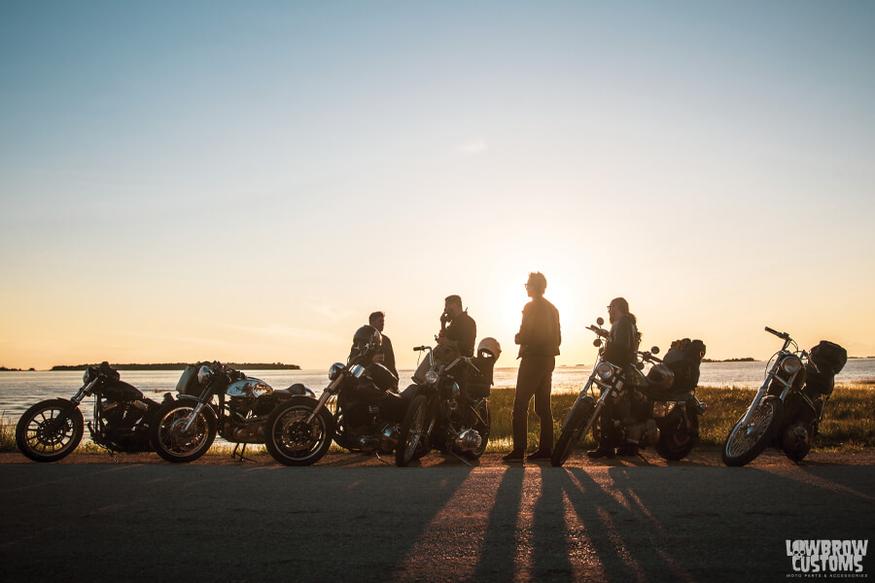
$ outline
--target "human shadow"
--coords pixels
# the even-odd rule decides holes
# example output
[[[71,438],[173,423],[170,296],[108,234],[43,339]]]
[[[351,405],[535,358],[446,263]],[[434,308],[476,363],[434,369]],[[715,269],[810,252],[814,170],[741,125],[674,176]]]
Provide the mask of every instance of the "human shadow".
[[[519,511],[522,499],[522,490],[525,471],[524,467],[509,467],[504,473],[495,495],[495,502],[489,517],[483,541],[483,548],[479,555],[473,579],[477,581],[487,580],[510,581],[514,580],[515,562],[517,554],[517,538],[516,533]]]

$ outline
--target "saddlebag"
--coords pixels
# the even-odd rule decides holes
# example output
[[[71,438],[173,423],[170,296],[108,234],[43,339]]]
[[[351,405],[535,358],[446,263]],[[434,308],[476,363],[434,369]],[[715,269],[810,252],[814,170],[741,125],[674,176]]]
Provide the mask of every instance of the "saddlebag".
[[[176,390],[180,394],[198,396],[201,392],[201,388],[198,382],[197,374],[200,367],[200,363],[186,366],[177,384]]]
[[[706,351],[706,347],[702,340],[685,338],[673,341],[670,348],[663,359],[663,363],[675,374],[675,380],[671,390],[674,394],[694,390],[698,384],[700,373],[700,366]]]
[[[809,360],[812,361],[820,372],[825,373],[829,372],[833,375],[838,374],[843,368],[847,361],[847,351],[839,345],[822,339],[818,344],[810,349],[809,354]]]
[[[471,359],[472,363],[479,371],[479,373],[472,368],[467,366],[462,384],[466,393],[470,398],[475,399],[485,398],[489,396],[493,382],[493,371],[495,362],[495,358],[487,356],[478,356]]]

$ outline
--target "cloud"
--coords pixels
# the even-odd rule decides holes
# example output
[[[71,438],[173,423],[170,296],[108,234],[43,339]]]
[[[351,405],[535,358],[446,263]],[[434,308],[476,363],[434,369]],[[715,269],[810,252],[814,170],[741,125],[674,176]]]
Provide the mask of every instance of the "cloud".
[[[473,140],[460,145],[456,148],[459,153],[468,156],[474,156],[482,153],[488,150],[488,144],[483,140]]]

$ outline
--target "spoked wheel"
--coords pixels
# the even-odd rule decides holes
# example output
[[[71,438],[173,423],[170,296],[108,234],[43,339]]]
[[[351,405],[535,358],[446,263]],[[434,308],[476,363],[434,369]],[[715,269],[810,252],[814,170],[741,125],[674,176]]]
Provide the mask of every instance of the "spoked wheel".
[[[29,408],[18,421],[16,428],[16,441],[18,449],[29,459],[40,462],[52,462],[62,459],[74,451],[82,439],[84,423],[82,413],[72,402],[62,399],[54,399],[38,403]]]
[[[408,408],[400,429],[399,444],[395,451],[396,464],[399,468],[406,466],[412,461],[422,456],[428,449],[427,443],[428,403],[426,396],[420,395],[413,399]]]
[[[310,465],[322,458],[329,449],[334,433],[334,418],[327,409],[322,408],[308,424],[308,419],[312,414],[317,404],[310,399],[302,400],[278,407],[268,419],[266,449],[277,462],[290,466],[299,466]]]
[[[214,441],[217,430],[217,423],[211,409],[204,406],[188,424],[196,405],[191,402],[174,401],[162,406],[157,410],[155,423],[151,427],[151,439],[157,453],[165,460],[176,463],[192,462],[205,454]]]
[[[762,399],[752,414],[748,423],[742,425],[742,418],[737,422],[730,432],[723,446],[722,459],[727,466],[743,466],[757,457],[767,445],[772,435],[782,410],[782,404],[779,398],[775,396],[768,396]]]
[[[592,397],[587,396],[576,401],[566,417],[551,457],[551,465],[558,468],[564,464],[581,438],[591,427],[595,419],[595,403]]]

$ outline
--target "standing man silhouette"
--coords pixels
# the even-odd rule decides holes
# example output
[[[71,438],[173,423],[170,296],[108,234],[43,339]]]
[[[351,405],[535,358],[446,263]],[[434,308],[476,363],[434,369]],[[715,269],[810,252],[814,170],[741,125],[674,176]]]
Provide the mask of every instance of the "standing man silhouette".
[[[378,330],[382,336],[382,353],[383,357],[382,364],[398,378],[398,373],[396,368],[394,350],[390,339],[383,333],[385,322],[385,314],[381,311],[370,313],[369,320],[369,324]]]
[[[502,459],[507,462],[522,462],[526,453],[528,405],[533,397],[540,424],[540,439],[538,449],[530,455],[528,459],[547,459],[551,457],[553,441],[553,424],[551,404],[552,373],[555,367],[555,356],[560,353],[561,335],[559,315],[557,308],[543,297],[547,286],[546,277],[539,272],[530,273],[525,286],[531,301],[524,306],[521,327],[515,338],[515,342],[520,345],[519,355],[520,363],[513,409],[513,450]]]

